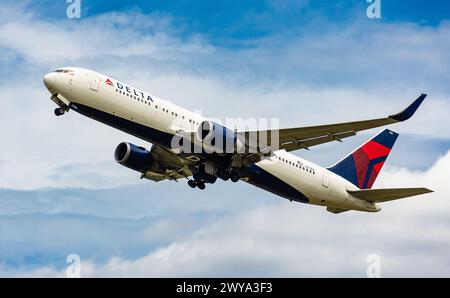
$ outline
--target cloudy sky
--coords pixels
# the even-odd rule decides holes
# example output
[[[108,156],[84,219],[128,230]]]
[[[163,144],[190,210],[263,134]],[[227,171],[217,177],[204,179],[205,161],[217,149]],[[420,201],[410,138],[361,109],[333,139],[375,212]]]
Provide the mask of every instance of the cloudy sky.
[[[367,19],[365,0],[307,1],[274,0],[224,1],[81,1],[81,19],[68,19],[66,15],[67,1],[8,1],[2,1],[0,12],[0,130],[3,142],[0,151],[0,276],[65,276],[68,254],[78,254],[82,261],[82,276],[345,276],[366,277],[368,255],[375,254],[381,259],[381,276],[450,276],[450,116],[450,20],[450,3],[412,0],[382,1],[382,19]],[[139,180],[139,175],[115,163],[112,153],[119,142],[128,141],[148,147],[146,143],[72,112],[62,117],[53,117],[54,106],[42,82],[42,75],[61,66],[76,66],[94,69],[210,117],[279,117],[281,126],[313,125],[382,116],[399,111],[424,91],[430,95],[413,119],[390,127],[401,135],[374,187],[423,186],[436,190],[433,194],[384,204],[381,212],[374,214],[351,212],[335,215],[319,207],[290,202],[241,182],[234,184],[219,182],[201,192],[188,188],[185,181],[157,183]],[[324,145],[295,153],[324,166],[330,165],[380,130],[375,129],[340,143]]]

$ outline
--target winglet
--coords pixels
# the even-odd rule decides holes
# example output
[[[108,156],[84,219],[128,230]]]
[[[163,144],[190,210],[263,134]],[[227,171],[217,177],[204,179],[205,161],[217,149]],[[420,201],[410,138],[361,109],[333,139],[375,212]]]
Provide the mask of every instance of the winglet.
[[[403,121],[407,120],[413,116],[413,115],[426,97],[428,95],[422,93],[419,97],[404,110],[396,114],[392,115],[388,117],[397,121]]]

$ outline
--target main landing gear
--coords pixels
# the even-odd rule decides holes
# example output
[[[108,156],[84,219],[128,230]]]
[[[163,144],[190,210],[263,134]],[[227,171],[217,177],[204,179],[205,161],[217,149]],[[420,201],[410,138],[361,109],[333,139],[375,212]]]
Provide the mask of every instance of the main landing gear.
[[[197,172],[193,174],[193,179],[192,179],[188,181],[188,185],[192,188],[200,188],[198,189],[203,190],[206,188],[205,183],[215,183],[215,182],[217,179],[217,177],[211,176],[207,175],[209,176],[202,175]]]
[[[232,168],[228,170],[224,169],[222,169],[218,170],[217,175],[220,178],[225,181],[229,180],[229,178],[232,182],[236,182],[239,181],[240,178],[239,171],[237,168]]]
[[[236,182],[239,181],[240,177],[239,171],[237,169],[233,168],[230,171],[230,179],[232,182]]]
[[[198,187],[200,190],[204,190],[206,187],[204,182],[203,181],[199,181],[192,179],[188,181],[188,185],[192,188]]]
[[[219,169],[215,176],[209,175],[210,174],[205,174],[202,170],[198,168],[192,169],[193,173],[193,179],[188,180],[188,185],[192,188],[198,188],[204,191],[205,187],[205,183],[209,183],[213,184],[219,178],[225,181],[230,180],[233,182],[236,182],[240,180],[240,176],[238,168],[224,169]]]

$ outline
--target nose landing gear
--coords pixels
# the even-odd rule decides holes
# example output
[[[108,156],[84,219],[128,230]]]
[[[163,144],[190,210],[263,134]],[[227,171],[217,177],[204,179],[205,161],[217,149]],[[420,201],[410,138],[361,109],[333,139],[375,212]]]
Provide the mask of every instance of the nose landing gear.
[[[68,102],[66,101],[61,100],[58,96],[58,94],[55,94],[51,96],[51,100],[55,102],[58,106],[59,107],[54,110],[54,114],[57,116],[60,116],[64,114],[65,114],[65,112],[69,111],[69,109]]]
[[[54,111],[54,113],[56,116],[60,116],[64,114],[65,113],[65,109],[61,108],[63,107],[58,107],[60,108],[56,108]]]

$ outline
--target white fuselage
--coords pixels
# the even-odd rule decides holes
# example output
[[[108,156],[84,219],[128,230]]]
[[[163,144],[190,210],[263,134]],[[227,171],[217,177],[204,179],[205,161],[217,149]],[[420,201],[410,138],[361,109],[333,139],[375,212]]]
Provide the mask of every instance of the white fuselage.
[[[194,131],[207,118],[143,91],[94,71],[80,68],[69,67],[64,69],[68,72],[55,72],[47,74],[44,78],[45,84],[51,93],[58,96],[52,98],[56,103],[71,107],[75,110],[81,105],[106,114],[130,121],[166,135],[174,135],[181,131]],[[277,150],[268,158],[254,164],[261,169],[292,187],[307,197],[310,204],[325,206],[333,208],[375,212],[380,210],[377,205],[357,199],[349,194],[346,190],[357,190],[357,187],[343,178],[324,168],[283,150]],[[116,128],[125,130],[117,124]],[[270,188],[263,187],[271,192]]]

